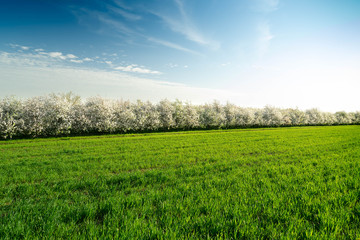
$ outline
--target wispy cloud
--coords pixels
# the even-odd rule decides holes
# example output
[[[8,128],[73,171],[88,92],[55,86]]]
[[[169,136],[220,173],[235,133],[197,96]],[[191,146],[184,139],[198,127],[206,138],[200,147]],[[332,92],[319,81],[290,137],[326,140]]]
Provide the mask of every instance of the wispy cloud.
[[[17,48],[21,50],[25,50],[25,51],[30,49],[30,47],[26,46],[24,46],[16,44],[9,44],[9,46],[11,46],[13,48]]]
[[[256,0],[252,1],[252,6],[253,10],[261,12],[270,12],[275,11],[277,10],[280,3],[280,0]]]
[[[112,19],[102,14],[98,14],[98,20],[103,23],[111,27],[117,31],[118,32],[124,34],[128,36],[132,36],[137,34],[136,32],[127,26],[123,23],[119,21]]]
[[[147,40],[164,46],[178,50],[182,51],[196,55],[200,55],[201,57],[202,53],[201,55],[200,53],[184,47],[180,45],[167,41],[150,37],[147,37]]]
[[[132,7],[131,7],[123,2],[122,0],[113,0],[113,3],[117,6],[124,9],[128,10],[132,10]]]
[[[168,41],[147,36],[140,32],[127,26],[126,24],[117,20],[111,19],[105,16],[100,14],[98,18],[101,22],[108,25],[115,29],[119,33],[127,35],[129,38],[127,39],[128,43],[132,43],[132,38],[145,39],[151,42],[153,42],[167,47],[186,52],[197,55],[201,55],[200,53],[184,47],[178,44],[174,43]]]
[[[124,18],[131,21],[137,21],[142,19],[142,17],[141,16],[130,12],[123,9],[110,6],[108,6],[108,9],[117,14],[122,16]]]
[[[113,69],[118,70],[125,72],[141,73],[144,74],[161,74],[161,72],[148,69],[141,67],[135,64],[131,64],[133,65],[123,66],[119,66]]]
[[[263,21],[259,23],[257,27],[258,35],[257,46],[257,50],[260,57],[262,56],[267,52],[270,45],[270,41],[275,37],[271,34],[269,22]]]
[[[104,34],[104,33],[121,38],[128,44],[137,45],[142,45],[141,43],[145,40],[181,51],[197,55],[202,55],[197,52],[190,49],[169,41],[152,37],[151,33],[147,33],[138,25],[137,21],[144,20],[142,15],[134,14],[134,9],[123,3],[122,1],[114,0],[111,5],[107,3],[106,8],[114,14],[97,10],[96,11],[85,8],[80,8],[73,10],[73,14],[78,18],[80,22],[90,27],[92,26],[86,23],[91,19],[98,21],[101,23],[99,28],[94,31],[100,34]],[[173,0],[173,3],[179,13],[178,19],[174,19],[165,15],[158,13],[156,13],[149,9],[139,8],[138,11],[142,11],[144,13],[150,13],[160,18],[168,25],[172,31],[180,33],[186,37],[190,41],[215,49],[219,48],[219,44],[214,41],[206,39],[196,28],[187,14],[182,1],[180,0]],[[114,16],[115,13],[130,21],[125,21]]]
[[[269,10],[273,11],[278,9],[278,6],[280,2],[280,0],[262,0],[266,3],[264,4],[267,5],[268,10]]]
[[[218,42],[205,38],[201,32],[197,28],[185,10],[184,4],[182,0],[174,0],[175,5],[177,8],[181,18],[176,19],[162,13],[154,11],[148,11],[158,17],[162,19],[169,28],[174,32],[179,33],[183,35],[189,40],[198,44],[209,47],[213,49],[217,49],[221,46]]]
[[[113,12],[110,8],[114,10],[118,8],[108,5],[104,5],[107,7],[104,12],[99,9],[94,10],[90,8],[83,7],[79,7],[75,8],[71,11],[77,18],[80,24],[86,26],[91,30],[98,34],[104,35],[105,34],[114,36],[119,36],[119,34],[123,35],[127,38],[129,38],[136,34],[136,31],[129,27],[123,19],[118,19],[120,18],[113,15],[115,14],[110,14],[109,10]],[[94,26],[94,22],[98,22],[95,28]],[[126,15],[129,17],[131,15]]]

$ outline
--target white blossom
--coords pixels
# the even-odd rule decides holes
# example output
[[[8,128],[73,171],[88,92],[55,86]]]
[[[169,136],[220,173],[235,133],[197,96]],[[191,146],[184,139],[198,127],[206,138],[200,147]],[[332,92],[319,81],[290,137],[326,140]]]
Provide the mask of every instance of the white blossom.
[[[70,93],[65,94],[52,94],[40,97],[35,97],[24,100],[19,100],[13,97],[6,97],[0,101],[0,137],[4,139],[19,137],[56,136],[74,134],[117,133],[182,129],[215,128],[262,127],[317,125],[360,124],[360,112],[347,113],[343,112],[331,113],[321,112],[317,109],[311,109],[304,111],[297,109],[283,109],[267,106],[261,109],[255,108],[242,108],[230,103],[223,105],[216,101],[210,104],[194,105],[177,100],[172,102],[168,100],[163,100],[156,104],[139,100],[134,103],[129,101],[104,99],[100,97],[92,97],[83,102],[80,97]]]

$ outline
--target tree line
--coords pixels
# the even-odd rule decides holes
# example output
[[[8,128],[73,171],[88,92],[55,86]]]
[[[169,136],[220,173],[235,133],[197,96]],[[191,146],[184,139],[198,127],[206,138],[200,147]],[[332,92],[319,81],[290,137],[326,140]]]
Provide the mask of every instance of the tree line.
[[[316,109],[310,109],[305,111],[290,108],[284,109],[268,106],[261,108],[244,108],[230,103],[221,104],[217,101],[200,105],[194,105],[188,102],[163,100],[157,103],[152,103],[148,101],[139,101],[134,102],[122,100],[112,100],[99,97],[92,97],[83,101],[80,97],[70,93],[64,94],[52,94],[44,96],[34,97],[22,100],[15,97],[6,97],[0,100],[0,138],[6,139],[16,137],[41,137],[74,135],[135,132],[181,130],[199,129],[232,128],[267,127],[317,125],[333,125],[360,124],[360,112],[338,112],[334,113],[322,112]]]

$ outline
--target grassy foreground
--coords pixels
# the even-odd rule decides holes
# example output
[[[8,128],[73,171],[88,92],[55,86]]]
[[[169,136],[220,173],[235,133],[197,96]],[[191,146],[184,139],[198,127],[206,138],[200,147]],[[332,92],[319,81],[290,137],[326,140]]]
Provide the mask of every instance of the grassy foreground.
[[[179,239],[204,239],[208,238],[241,239],[319,238],[326,239],[355,239],[360,237],[360,126],[338,126],[334,127],[315,127],[204,131],[61,138],[4,141],[0,141],[0,239],[33,238],[76,238]]]

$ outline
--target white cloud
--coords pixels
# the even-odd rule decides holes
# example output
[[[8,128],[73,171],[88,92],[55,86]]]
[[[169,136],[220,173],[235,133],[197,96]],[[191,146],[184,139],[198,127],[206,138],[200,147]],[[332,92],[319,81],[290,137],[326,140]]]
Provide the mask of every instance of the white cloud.
[[[69,63],[81,64],[85,62],[95,61],[90,58],[86,58],[80,59],[73,54],[66,54],[66,55],[61,52],[51,52],[35,51],[26,53],[17,51],[12,53],[6,52],[0,52],[0,63],[17,66],[28,67],[53,67],[70,66]],[[115,67],[113,62],[108,60],[96,60],[97,63],[103,63],[108,64],[110,68],[124,72],[133,73],[147,74],[154,75],[159,75],[163,72],[153,70],[134,64],[128,65]]]
[[[55,57],[54,58],[62,56],[62,53],[60,52],[50,52],[47,54],[51,57]]]
[[[228,62],[227,63],[223,63],[220,65],[224,67],[230,65],[232,63]]]
[[[137,99],[155,101],[159,101],[166,98],[170,100],[180,99],[186,101],[190,101],[196,104],[207,102],[217,99],[221,101],[226,101],[225,98],[231,94],[226,91],[193,87],[182,84],[163,81],[159,81],[130,75],[126,73],[118,72],[112,72],[100,70],[75,68],[73,67],[28,65],[24,66],[17,61],[22,57],[12,57],[11,62],[6,54],[0,54],[0,86],[0,96],[14,95],[25,97],[37,96],[53,92],[65,92],[72,91],[84,97],[99,95],[110,98],[135,100]],[[148,71],[137,66],[133,65],[127,69],[133,71],[148,72]]]
[[[13,65],[20,66],[46,66],[50,64],[52,59],[48,59],[48,56],[39,54],[25,53],[21,53],[15,52],[17,53],[0,52],[0,63]]]
[[[186,69],[187,68],[190,66],[186,65],[180,66],[179,64],[169,63],[165,65],[170,68],[181,68],[181,67]]]
[[[135,64],[131,64],[133,65],[123,66],[119,66],[113,69],[118,70],[125,72],[141,73],[146,74],[161,74],[161,72],[157,71],[155,71],[148,69],[140,67]]]
[[[83,63],[83,60],[81,60],[71,59],[70,62],[77,63]]]
[[[171,68],[176,68],[180,65],[172,63],[169,63],[165,65]]]
[[[78,57],[72,54],[68,54],[67,53],[66,58],[75,59],[73,58],[78,58]]]
[[[66,62],[45,55],[28,52],[18,52],[12,53],[0,52],[0,96],[15,95],[22,97],[36,96],[52,92],[65,92],[72,91],[84,97],[99,95],[110,98],[136,100],[136,99],[158,101],[165,98],[174,99],[189,100],[196,104],[207,102],[217,99],[223,102],[229,101],[244,107],[262,107],[268,104],[279,107],[286,108],[290,107],[304,109],[316,107],[324,111],[359,111],[358,90],[360,86],[359,75],[360,77],[359,55],[348,59],[338,54],[334,57],[319,58],[328,52],[321,54],[316,52],[306,58],[298,56],[303,52],[302,48],[296,55],[292,52],[277,61],[272,60],[268,63],[261,62],[257,65],[250,66],[250,71],[240,75],[238,79],[231,84],[223,84],[228,90],[218,90],[192,87],[188,85],[150,79],[151,74],[144,77],[135,76],[127,72],[99,70],[70,66],[64,66]],[[143,68],[136,65],[130,65],[134,68]],[[313,62],[307,62],[313,58]]]
[[[61,52],[39,52],[39,54],[47,55],[52,58],[64,60],[70,60],[70,62],[73,62],[78,63],[83,62],[80,60],[74,60],[79,57],[75,56],[77,55],[71,54],[67,54],[65,55]]]
[[[34,49],[34,51],[22,52],[23,51],[10,53],[8,52],[0,52],[0,56],[1,60],[0,61],[7,62],[17,65],[28,66],[57,66],[62,63],[82,63],[86,61],[94,61],[90,58],[84,58],[83,60],[79,59],[76,55],[72,54],[67,54],[65,55],[61,52],[47,52],[43,49]]]
[[[63,56],[61,52],[48,52],[50,53],[46,53],[51,57],[54,58],[58,58],[64,60],[66,59],[66,56]]]

